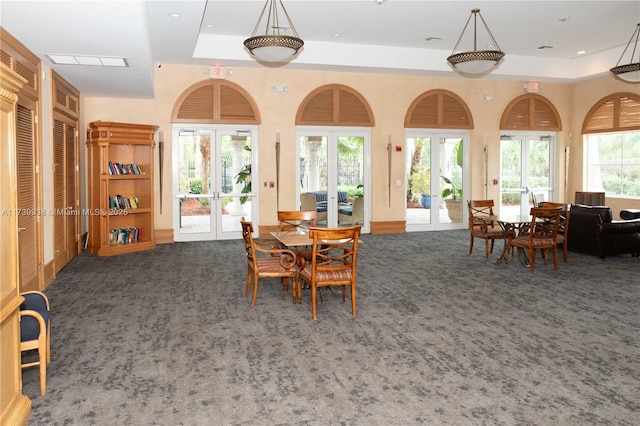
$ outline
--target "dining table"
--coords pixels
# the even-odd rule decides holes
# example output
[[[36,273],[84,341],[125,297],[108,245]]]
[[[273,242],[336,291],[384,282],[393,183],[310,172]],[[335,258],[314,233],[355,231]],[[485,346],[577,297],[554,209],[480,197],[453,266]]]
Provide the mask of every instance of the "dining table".
[[[504,247],[502,254],[496,259],[495,263],[499,264],[505,261],[509,248],[509,241],[514,238],[529,230],[532,219],[532,215],[527,215],[515,214],[509,213],[511,214],[506,214],[491,216],[490,219],[498,223],[505,232],[507,236],[505,240]],[[523,266],[528,266],[528,256],[520,249],[517,250],[519,260]]]
[[[270,234],[277,240],[286,247],[294,249],[298,255],[297,268],[304,268],[307,257],[311,255],[311,250],[302,251],[302,247],[313,246],[313,239],[309,237],[308,228],[301,226],[294,230],[280,231],[271,231]],[[297,296],[297,290],[294,284],[293,296],[294,304]],[[320,242],[332,243],[336,243],[340,240],[329,240]],[[339,295],[330,287],[328,287],[335,297]],[[321,301],[322,299],[322,292],[321,294]]]

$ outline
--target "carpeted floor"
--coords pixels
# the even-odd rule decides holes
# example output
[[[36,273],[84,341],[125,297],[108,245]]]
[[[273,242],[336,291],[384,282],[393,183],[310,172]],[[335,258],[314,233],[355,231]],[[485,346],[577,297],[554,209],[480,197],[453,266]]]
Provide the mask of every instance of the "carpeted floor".
[[[33,401],[32,425],[592,425],[640,425],[640,258],[622,256],[603,259],[571,252],[569,264],[560,263],[559,272],[538,260],[534,274],[514,260],[507,266],[486,261],[480,241],[468,256],[468,231],[444,231],[395,235],[363,235],[360,248],[358,274],[358,318],[351,318],[350,306],[327,292],[314,323],[306,289],[302,305],[293,305],[276,280],[262,282],[254,309],[243,295],[246,271],[241,240],[161,245],[153,251],[103,259],[81,253],[64,268],[46,291],[52,303],[52,361],[48,370],[48,394],[39,397],[37,368],[23,373],[24,391]]]

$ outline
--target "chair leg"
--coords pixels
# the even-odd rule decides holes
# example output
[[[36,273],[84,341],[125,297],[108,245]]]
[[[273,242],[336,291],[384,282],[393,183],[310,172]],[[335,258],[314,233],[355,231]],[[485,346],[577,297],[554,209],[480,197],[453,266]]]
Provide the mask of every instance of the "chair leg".
[[[252,274],[251,271],[248,271],[247,276],[245,292],[245,297],[247,297],[248,296],[252,278]]]
[[[535,251],[535,250],[536,249],[530,249],[528,254],[530,269],[531,272],[534,272]]]
[[[39,368],[40,376],[40,393],[43,397],[46,393],[46,374],[47,356],[46,339],[46,335],[45,337],[39,338],[38,349]]]
[[[485,239],[485,257],[488,258],[489,254],[489,239]]]
[[[472,235],[470,235],[470,241],[469,254],[471,255],[472,253],[474,241],[474,236]]]
[[[490,252],[491,253],[493,253],[495,241],[495,239],[491,239]]]
[[[351,287],[351,296],[352,312],[352,316],[355,318],[357,314],[356,309],[356,289],[355,285],[352,284]]]
[[[255,304],[257,296],[258,288],[258,277],[257,273],[254,273],[253,282],[253,292],[251,304],[250,306],[253,307]]]
[[[316,287],[312,282],[311,287],[311,298],[312,312],[312,316],[313,320],[317,320],[317,308],[316,304],[317,302]]]
[[[564,262],[567,263],[568,263],[568,254],[566,241],[563,245],[563,254]]]
[[[552,250],[552,254],[554,266],[555,271],[556,270],[558,270],[558,261],[557,250],[557,246],[555,246]]]

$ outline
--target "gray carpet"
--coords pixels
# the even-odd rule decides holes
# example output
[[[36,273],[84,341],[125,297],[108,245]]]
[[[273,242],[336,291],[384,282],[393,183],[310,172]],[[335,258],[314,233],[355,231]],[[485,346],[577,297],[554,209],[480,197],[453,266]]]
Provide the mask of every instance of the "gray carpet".
[[[496,265],[484,259],[484,247],[479,241],[472,256],[468,255],[468,230],[394,235],[363,235],[358,270],[358,318],[352,319],[349,305],[327,292],[314,323],[306,289],[302,305],[293,305],[276,279],[262,283],[254,309],[243,295],[246,270],[241,241],[182,243],[158,246],[155,251],[102,259],[81,253],[64,268],[47,290],[52,306],[52,360],[48,372],[48,393],[39,397],[37,368],[24,372],[24,393],[34,401],[31,425],[562,425],[640,425],[640,258],[621,256],[606,259],[570,252],[570,264],[560,263],[559,272],[539,259],[534,274],[514,260],[508,265]]]

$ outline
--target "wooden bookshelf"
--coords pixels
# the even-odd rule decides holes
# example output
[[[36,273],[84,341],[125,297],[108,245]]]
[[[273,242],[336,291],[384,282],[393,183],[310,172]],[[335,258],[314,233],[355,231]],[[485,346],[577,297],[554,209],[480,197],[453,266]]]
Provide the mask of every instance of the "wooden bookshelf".
[[[99,256],[108,256],[154,249],[156,244],[154,237],[154,200],[153,196],[154,150],[154,135],[159,126],[138,124],[96,121],[91,123],[87,138],[88,154],[89,196],[88,209],[86,213],[89,217],[88,251]]]

